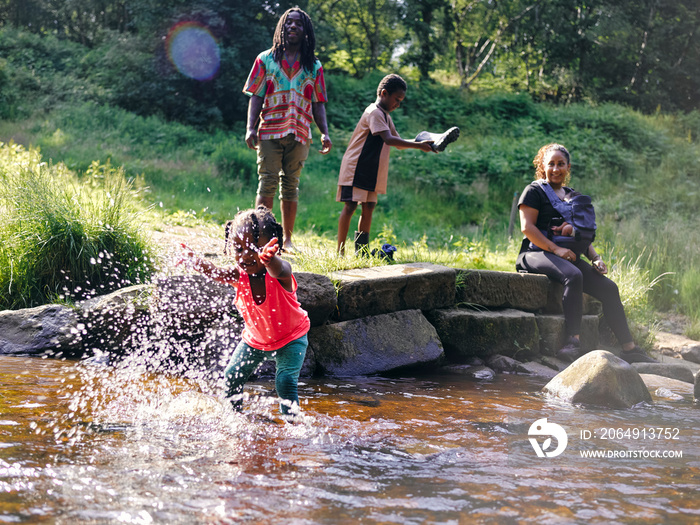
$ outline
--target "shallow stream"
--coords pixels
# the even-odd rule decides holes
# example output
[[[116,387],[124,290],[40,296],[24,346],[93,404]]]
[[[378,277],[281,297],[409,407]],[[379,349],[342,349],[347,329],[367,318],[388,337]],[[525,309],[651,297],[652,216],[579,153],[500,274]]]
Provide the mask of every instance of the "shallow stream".
[[[390,523],[700,523],[700,410],[688,399],[673,401],[655,399],[655,405],[623,410],[599,410],[558,404],[539,395],[543,380],[501,375],[496,380],[477,382],[449,375],[412,377],[306,380],[300,386],[303,414],[295,425],[279,420],[271,382],[249,383],[245,413],[235,415],[213,388],[196,379],[185,380],[132,367],[124,370],[83,362],[2,356],[0,362],[0,523],[219,523],[283,523],[287,524]],[[527,436],[532,423],[543,418],[564,427],[569,443],[558,457],[538,457]],[[540,437],[538,443],[543,450],[552,450],[555,445]],[[615,457],[581,457],[595,451]]]

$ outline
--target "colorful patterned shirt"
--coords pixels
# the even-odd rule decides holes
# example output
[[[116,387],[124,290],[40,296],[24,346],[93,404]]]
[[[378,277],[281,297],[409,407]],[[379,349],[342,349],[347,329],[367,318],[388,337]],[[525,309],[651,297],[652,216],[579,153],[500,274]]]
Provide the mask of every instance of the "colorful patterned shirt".
[[[284,58],[281,65],[275,62],[271,49],[258,54],[243,90],[248,96],[255,95],[264,98],[258,134],[261,140],[265,140],[282,138],[291,133],[295,135],[295,139],[305,145],[311,138],[311,123],[313,119],[312,103],[317,102],[326,103],[327,99],[323,70],[320,63],[317,59],[312,72],[305,70],[297,60],[291,68]]]

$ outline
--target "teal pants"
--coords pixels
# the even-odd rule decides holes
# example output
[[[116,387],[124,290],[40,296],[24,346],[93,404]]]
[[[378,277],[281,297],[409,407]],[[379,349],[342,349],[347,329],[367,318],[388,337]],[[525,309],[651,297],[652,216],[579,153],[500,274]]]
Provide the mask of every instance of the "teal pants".
[[[226,397],[231,398],[234,409],[239,409],[242,401],[241,396],[245,383],[258,366],[265,360],[274,359],[276,363],[276,372],[275,383],[277,394],[281,398],[280,409],[283,414],[289,413],[292,404],[299,404],[298,393],[298,379],[304,360],[308,343],[307,334],[274,351],[263,351],[250,346],[242,340],[234,352],[224,372],[227,390]]]

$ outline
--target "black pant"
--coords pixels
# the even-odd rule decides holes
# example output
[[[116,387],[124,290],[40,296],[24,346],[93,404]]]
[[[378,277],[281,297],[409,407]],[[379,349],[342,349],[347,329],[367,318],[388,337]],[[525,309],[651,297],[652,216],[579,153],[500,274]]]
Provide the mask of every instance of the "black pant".
[[[617,286],[614,282],[598,272],[589,264],[580,258],[575,262],[569,262],[549,252],[537,251],[528,251],[520,254],[516,264],[518,270],[523,270],[529,273],[544,274],[551,280],[560,283],[564,286],[563,305],[567,336],[580,335],[581,329],[583,302],[583,293],[587,293],[600,301],[603,306],[603,312],[609,325],[620,344],[631,342],[632,338],[629,329]]]

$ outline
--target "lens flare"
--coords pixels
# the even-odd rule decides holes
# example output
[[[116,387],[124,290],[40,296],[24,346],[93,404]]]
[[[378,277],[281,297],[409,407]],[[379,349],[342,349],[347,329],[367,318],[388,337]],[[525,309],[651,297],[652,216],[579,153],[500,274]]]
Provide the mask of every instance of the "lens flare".
[[[218,71],[220,64],[220,50],[216,40],[207,27],[195,22],[181,22],[171,28],[166,40],[167,53],[170,60],[179,72],[191,78],[202,81],[212,79]]]

